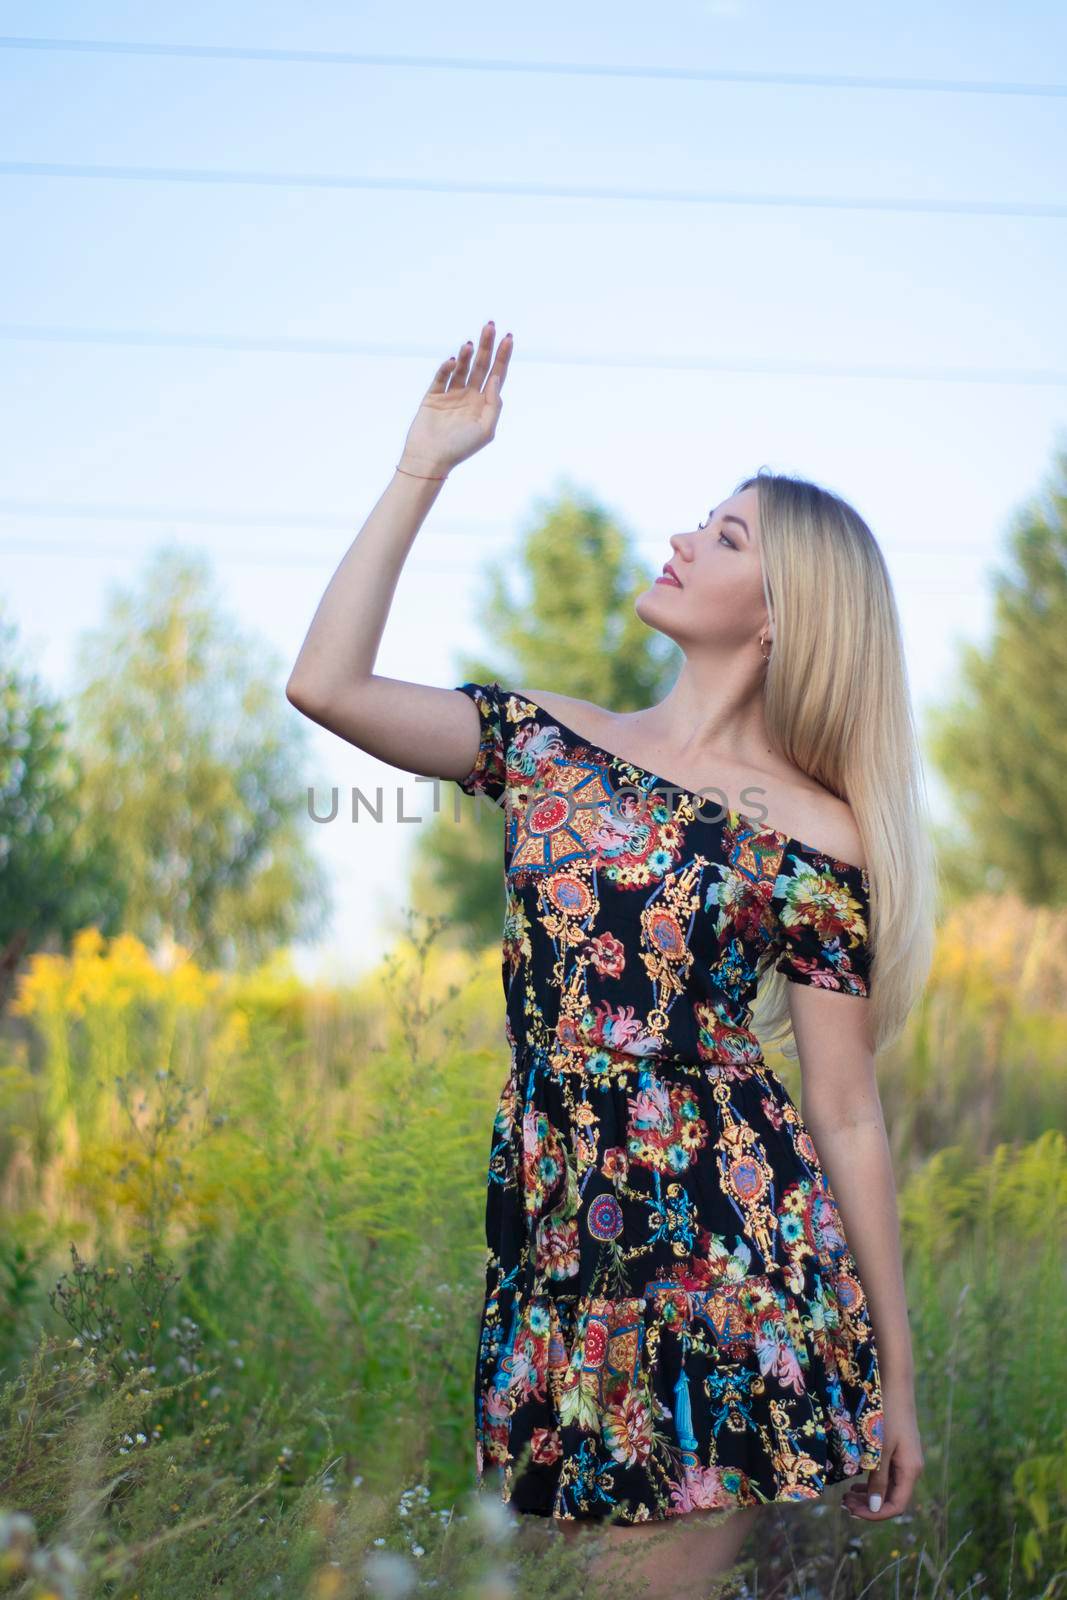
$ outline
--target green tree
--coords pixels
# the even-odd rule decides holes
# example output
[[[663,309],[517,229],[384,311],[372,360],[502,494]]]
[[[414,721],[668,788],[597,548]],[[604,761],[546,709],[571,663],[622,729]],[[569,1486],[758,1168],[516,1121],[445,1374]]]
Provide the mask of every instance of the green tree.
[[[126,892],[125,928],[153,947],[174,939],[203,963],[226,967],[261,961],[277,946],[319,933],[329,910],[325,871],[313,856],[301,819],[306,801],[306,731],[284,700],[282,664],[220,614],[203,557],[162,548],[148,562],[139,589],[113,594],[104,623],[79,642],[79,691],[73,725],[85,771],[81,799],[91,835],[112,841],[120,856]]]
[[[76,930],[93,922],[109,935],[119,930],[124,899],[117,853],[108,843],[82,828],[79,797],[82,773],[66,739],[67,722],[59,702],[46,694],[38,678],[18,659],[15,624],[6,620],[0,626],[0,1009],[8,1004],[20,961],[39,948],[65,947]]]
[[[660,697],[682,663],[677,647],[643,623],[634,613],[634,601],[655,577],[633,550],[631,539],[599,504],[567,488],[554,501],[541,503],[520,543],[517,560],[522,592],[512,593],[508,572],[498,564],[489,571],[482,610],[492,658],[465,658],[453,681],[497,681],[509,688],[556,690],[621,710],[638,709]],[[442,814],[419,831],[413,849],[410,893],[414,903],[435,908],[453,917],[462,938],[484,943],[500,939],[504,905],[501,865],[503,819],[485,800],[468,798],[448,784],[442,796]],[[454,822],[452,791],[459,797],[460,823]]]
[[[1033,905],[1062,906],[1067,900],[1067,444],[1061,444],[1044,489],[1017,513],[1009,538],[1009,561],[995,577],[993,624],[989,641],[981,646],[966,644],[962,649],[959,688],[951,702],[928,713],[927,744],[955,799],[953,825],[939,847],[946,883],[958,891],[1009,886]]]

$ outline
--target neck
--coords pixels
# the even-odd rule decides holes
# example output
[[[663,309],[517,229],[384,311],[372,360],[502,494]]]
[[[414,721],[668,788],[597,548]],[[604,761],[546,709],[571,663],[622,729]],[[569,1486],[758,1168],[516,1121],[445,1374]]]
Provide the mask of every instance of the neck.
[[[763,768],[774,754],[765,723],[762,682],[754,676],[750,663],[741,661],[735,651],[728,660],[717,659],[713,664],[687,659],[676,681],[664,699],[644,711],[631,714],[632,726],[641,728],[645,741],[672,754],[689,770],[713,770],[725,763],[758,768]]]

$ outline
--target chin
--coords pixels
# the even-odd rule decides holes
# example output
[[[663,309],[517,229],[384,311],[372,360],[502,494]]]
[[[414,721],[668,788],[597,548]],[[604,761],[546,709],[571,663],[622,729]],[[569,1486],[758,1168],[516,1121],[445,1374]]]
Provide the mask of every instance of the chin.
[[[634,611],[641,621],[670,637],[674,636],[664,626],[660,611],[658,589],[667,587],[653,584],[635,598]]]

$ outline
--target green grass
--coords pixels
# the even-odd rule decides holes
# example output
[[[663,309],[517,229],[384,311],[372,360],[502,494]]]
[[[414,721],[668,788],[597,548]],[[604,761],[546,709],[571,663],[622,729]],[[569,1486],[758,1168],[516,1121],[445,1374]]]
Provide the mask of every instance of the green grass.
[[[150,1600],[198,1595],[318,1597],[435,1592],[466,1598],[581,1594],[580,1556],[557,1540],[542,1546],[501,1506],[473,1495],[473,1358],[484,1276],[484,1179],[493,1111],[506,1068],[498,949],[473,959],[443,949],[431,919],[362,984],[341,991],[307,988],[281,966],[235,980],[183,965],[161,975],[132,940],[105,946],[89,931],[71,959],[37,958],[0,1040],[0,1166],[4,1220],[0,1259],[0,1593]],[[776,1507],[723,1592],[769,1600],[1020,1600],[1065,1593],[1067,1453],[1059,1367],[1067,1340],[1064,1245],[1067,1198],[1064,929],[1045,914],[985,903],[945,925],[931,983],[906,1035],[880,1062],[881,1091],[897,1169],[926,1468],[908,1514],[879,1526],[855,1522],[832,1505]]]

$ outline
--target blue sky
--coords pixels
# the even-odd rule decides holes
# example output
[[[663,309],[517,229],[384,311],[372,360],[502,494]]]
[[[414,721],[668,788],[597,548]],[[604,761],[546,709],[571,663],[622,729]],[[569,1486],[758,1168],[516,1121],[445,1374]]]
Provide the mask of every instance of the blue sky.
[[[496,441],[451,476],[407,559],[376,667],[385,674],[448,686],[466,649],[492,654],[491,619],[479,615],[484,561],[507,555],[543,501],[568,486],[603,501],[658,571],[673,531],[690,527],[759,464],[808,475],[851,498],[882,541],[895,581],[917,711],[950,689],[959,642],[988,632],[989,580],[1014,514],[1042,485],[1067,412],[1067,332],[1063,322],[1065,217],[954,210],[969,201],[1064,207],[1067,101],[1064,96],[841,85],[850,76],[1045,85],[1066,57],[1067,13],[1049,6],[849,9],[688,0],[650,16],[646,6],[383,8],[321,4],[158,7],[0,2],[0,34],[16,38],[416,56],[427,65],[370,65],[0,46],[3,222],[0,418],[7,454],[0,519],[4,607],[49,686],[72,693],[75,643],[158,542],[179,542],[208,552],[225,609],[277,654],[279,694],[326,582],[391,476],[411,418],[438,362],[491,317],[517,340]],[[314,834],[335,885],[337,916],[321,948],[295,952],[303,972],[348,973],[372,963],[405,885],[410,824],[317,827]],[[404,793],[409,816],[424,799],[416,780],[315,729],[311,781]],[[740,74],[733,79],[648,76],[654,67]],[[115,167],[128,176],[71,175],[82,167]]]

